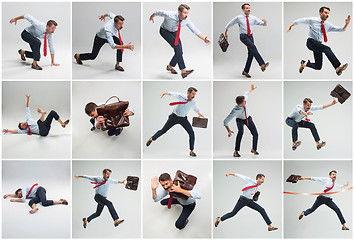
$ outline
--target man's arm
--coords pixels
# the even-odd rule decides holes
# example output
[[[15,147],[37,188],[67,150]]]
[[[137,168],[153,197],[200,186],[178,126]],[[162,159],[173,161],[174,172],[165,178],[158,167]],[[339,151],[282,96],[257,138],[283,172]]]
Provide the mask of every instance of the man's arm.
[[[29,107],[29,103],[30,97],[32,95],[25,94],[27,100],[26,103],[26,107]]]
[[[307,178],[304,178],[302,177],[298,180],[311,180],[311,177]]]
[[[157,194],[156,189],[157,189],[159,185],[158,179],[156,176],[152,178],[151,181],[152,197],[154,201],[156,200],[157,196]]]
[[[192,197],[192,193],[191,195],[190,191],[183,189],[180,187],[180,183],[178,181],[178,185],[174,185],[174,183],[171,188],[171,192],[175,192],[180,193],[189,197],[190,198]]]
[[[14,130],[4,129],[1,131],[5,134],[9,133],[16,134],[18,133],[18,130]]]
[[[22,15],[15,18],[13,18],[10,20],[10,24],[14,23],[16,25],[18,20],[23,19],[24,19],[24,15]]]
[[[255,83],[251,83],[251,86],[249,91],[248,92],[250,93],[256,89],[257,87],[253,84]]]
[[[14,199],[10,199],[10,202],[25,202],[20,198],[12,198]]]
[[[99,16],[98,15],[99,20],[104,21],[106,20],[104,19],[110,15],[107,13]]]
[[[323,109],[327,108],[336,104],[337,103],[335,99],[333,99],[333,101],[331,103],[323,105]]]
[[[208,45],[210,44],[210,40],[205,36],[201,33],[197,35],[199,36],[198,37],[201,39]]]
[[[5,199],[8,197],[16,198],[18,196],[15,194],[6,194],[2,197]]]
[[[230,28],[235,25],[235,24],[239,22],[238,17],[236,17],[230,21],[226,26],[225,28],[225,32],[224,34],[227,39],[228,37],[228,32],[229,28]]]
[[[345,31],[350,22],[351,18],[349,14],[348,16],[345,20],[345,25],[343,27],[343,31]]]

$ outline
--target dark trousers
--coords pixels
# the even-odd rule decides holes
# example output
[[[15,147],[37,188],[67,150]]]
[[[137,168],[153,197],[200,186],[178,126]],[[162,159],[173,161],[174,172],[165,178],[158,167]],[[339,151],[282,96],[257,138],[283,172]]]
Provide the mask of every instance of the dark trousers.
[[[190,150],[194,150],[195,137],[193,129],[190,123],[187,118],[188,117],[179,117],[173,113],[171,114],[170,114],[167,121],[161,130],[157,131],[152,137],[152,138],[154,141],[161,136],[166,133],[169,129],[173,127],[174,125],[179,124],[186,130],[189,135],[189,142]]]
[[[28,32],[25,30],[23,30],[22,34],[21,32],[21,37],[25,42],[29,43],[29,44],[32,51],[33,52],[25,51],[25,56],[29,58],[31,58],[36,61],[39,61],[40,59],[40,53],[41,41],[37,38],[33,36]]]
[[[186,222],[188,218],[191,214],[195,208],[196,204],[196,203],[191,204],[187,205],[183,205],[178,202],[174,197],[171,204],[178,204],[182,206],[182,211],[179,217],[175,223],[175,227],[181,230],[182,229],[185,227]],[[169,198],[167,198],[160,201],[161,205],[166,206],[164,205],[168,205]]]
[[[80,54],[80,59],[83,60],[94,60],[97,56],[102,46],[106,43],[108,43],[109,42],[105,39],[101,38],[96,35],[95,37],[93,46],[92,51],[91,53],[86,53]],[[123,53],[122,53],[121,49],[117,49],[116,57],[116,61],[118,62],[122,62],[122,57]],[[113,36],[113,39],[116,45],[121,45],[120,42],[119,38],[115,36]]]
[[[303,212],[305,216],[306,216],[312,213],[319,207],[324,204],[328,206],[330,208],[335,211],[341,223],[341,224],[345,224],[346,222],[339,208],[333,201],[331,198],[326,198],[322,196],[318,196],[315,202],[312,207]]]
[[[114,136],[115,134],[119,134],[121,132],[121,128],[119,127],[120,128],[111,129],[107,131],[107,134],[110,136]]]
[[[107,206],[111,215],[113,219],[114,220],[115,220],[119,219],[118,215],[114,208],[113,203],[106,198],[98,194],[96,194],[94,198],[97,203],[98,203],[97,207],[96,212],[91,215],[87,218],[88,223],[89,222],[95,218],[99,217],[101,214],[103,210],[104,206]]]
[[[248,56],[244,70],[246,73],[250,73],[249,72],[253,58],[255,58],[259,65],[260,66],[264,64],[266,64],[265,63],[258,51],[254,43],[254,40],[252,34],[251,36],[247,36],[247,34],[240,34],[240,38],[241,42],[247,46],[248,52]]]
[[[246,206],[257,211],[261,214],[267,225],[269,225],[272,223],[267,214],[265,210],[261,206],[256,203],[251,199],[248,199],[242,196],[241,195],[233,210],[230,212],[226,214],[221,217],[221,221],[224,221],[236,215],[242,208]]]
[[[169,32],[169,31],[162,28],[160,28],[160,34],[169,44],[174,50],[175,53],[171,60],[169,64],[170,65],[173,67],[175,67],[177,63],[179,67],[179,69],[186,69],[183,57],[183,52],[181,40],[180,38],[177,46],[174,45],[177,32]]]
[[[29,205],[31,208],[33,204],[43,203],[42,204],[42,206],[50,206],[54,204],[53,200],[47,200],[46,197],[46,192],[45,188],[44,188],[40,186],[40,187],[37,188],[37,193],[36,191],[35,197],[30,200]]]
[[[249,126],[247,126],[247,122],[246,119],[242,120],[237,118],[236,121],[238,132],[236,138],[235,149],[236,151],[240,151],[240,147],[242,138],[244,131],[244,125],[246,125],[250,131],[253,137],[252,148],[252,149],[257,150],[258,137],[258,133],[255,125],[253,121],[251,116],[249,116],[248,119]]]
[[[59,118],[59,115],[53,110],[51,110],[51,111],[47,116],[45,120],[45,121],[38,120],[37,123],[39,127],[39,132],[41,136],[47,136],[49,133],[51,126],[51,125],[53,118],[56,120],[60,119]]]
[[[309,59],[306,65],[306,66],[312,68],[316,70],[321,70],[323,62],[323,53],[325,54],[332,65],[335,69],[341,65],[340,61],[337,58],[331,49],[331,48],[315,40],[308,37],[306,45],[309,50],[313,51],[315,62],[311,63]]]
[[[320,141],[320,138],[314,123],[312,123],[308,121],[303,121],[297,122],[292,119],[288,117],[286,120],[286,124],[291,127],[292,127],[292,138],[293,142],[297,141],[298,139],[298,128],[306,128],[310,129],[315,141],[317,142]]]

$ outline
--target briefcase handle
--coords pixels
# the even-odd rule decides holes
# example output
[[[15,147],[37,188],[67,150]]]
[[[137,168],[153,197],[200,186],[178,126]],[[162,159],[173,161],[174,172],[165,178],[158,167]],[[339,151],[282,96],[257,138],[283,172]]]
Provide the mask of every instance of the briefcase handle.
[[[120,100],[117,96],[113,96],[111,97],[106,101],[104,105],[106,105],[108,101],[112,99],[113,98],[117,98],[119,103],[120,101]]]

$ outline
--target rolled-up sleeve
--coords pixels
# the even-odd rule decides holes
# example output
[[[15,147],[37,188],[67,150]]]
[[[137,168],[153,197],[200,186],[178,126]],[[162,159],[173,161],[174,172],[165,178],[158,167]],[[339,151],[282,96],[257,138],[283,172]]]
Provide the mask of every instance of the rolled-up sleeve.
[[[98,177],[94,176],[83,175],[83,178],[88,179],[94,181],[98,180],[97,179],[97,178]]]
[[[111,19],[115,18],[116,14],[115,14],[111,12],[109,12],[108,15],[109,18]]]
[[[305,24],[310,24],[311,19],[309,18],[300,18],[302,19],[298,19],[293,22],[294,25]]]
[[[154,202],[157,202],[164,198],[164,197],[168,195],[168,192],[166,190],[162,190],[157,196],[156,199],[153,199]]]
[[[264,25],[264,22],[260,19],[256,17],[255,16],[254,25]]]
[[[248,96],[249,98],[250,93],[251,92],[247,91],[244,93],[245,100],[248,101]]]
[[[327,31],[328,32],[340,32],[345,31],[343,28],[343,27],[336,26],[330,23],[329,22],[329,27]]]
[[[190,193],[192,199],[201,199],[201,195],[199,191],[196,189],[194,188],[188,192]]]
[[[30,108],[28,107],[26,107],[26,119],[28,122],[31,118]]]
[[[236,115],[236,111],[237,110],[233,109],[226,118],[225,118],[223,123],[225,127],[229,125],[228,124]]]
[[[312,111],[321,110],[323,109],[323,105],[318,105],[320,106],[311,106],[310,110]]]
[[[227,27],[225,27],[228,31],[229,29],[230,28],[239,22],[239,21],[238,17],[236,17],[230,21],[226,26]]]
[[[192,107],[193,109],[197,114],[201,112],[200,111],[198,107],[197,108],[196,103],[195,100]]]
[[[178,99],[178,98],[182,96],[180,93],[172,92],[168,92],[168,95]]]
[[[326,178],[312,177],[311,178],[312,181],[316,181],[320,182],[324,184],[326,179]]]
[[[105,30],[105,32],[106,38],[111,48],[114,49],[116,45],[113,38],[113,34],[109,31]]]
[[[134,116],[135,114],[135,110],[133,108],[129,107],[128,108],[133,114]]]
[[[48,36],[48,40],[47,38],[50,52],[50,54],[55,54],[55,52],[54,47],[52,34],[49,34]]]
[[[41,24],[41,22],[30,15],[31,14],[26,13],[24,16],[25,21],[26,20],[36,27],[36,26],[40,26]]]
[[[253,182],[254,180],[248,177],[244,176],[240,174],[234,173],[236,175],[234,176],[240,178],[246,182]]]
[[[162,10],[158,10],[154,12],[155,16],[166,17],[168,16],[168,12]]]
[[[113,184],[118,184],[118,180],[112,179],[109,181]]]
[[[198,36],[201,32],[198,28],[195,27],[195,26],[190,19],[188,19],[187,26],[194,34]]]

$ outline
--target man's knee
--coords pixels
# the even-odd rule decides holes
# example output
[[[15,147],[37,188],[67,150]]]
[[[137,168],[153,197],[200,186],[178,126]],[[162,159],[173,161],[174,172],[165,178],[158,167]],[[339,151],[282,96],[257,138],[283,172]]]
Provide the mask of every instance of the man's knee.
[[[175,54],[177,55],[181,55],[182,57],[183,53],[182,47],[179,43],[177,46],[174,46]]]
[[[177,220],[175,223],[175,227],[179,229],[179,230],[183,229],[185,225],[185,220],[184,222],[181,220]]]
[[[242,128],[238,129],[238,131],[237,135],[242,136],[244,132],[244,130],[245,129]]]
[[[316,63],[314,67],[315,70],[321,70],[322,68],[322,64],[318,64]]]

